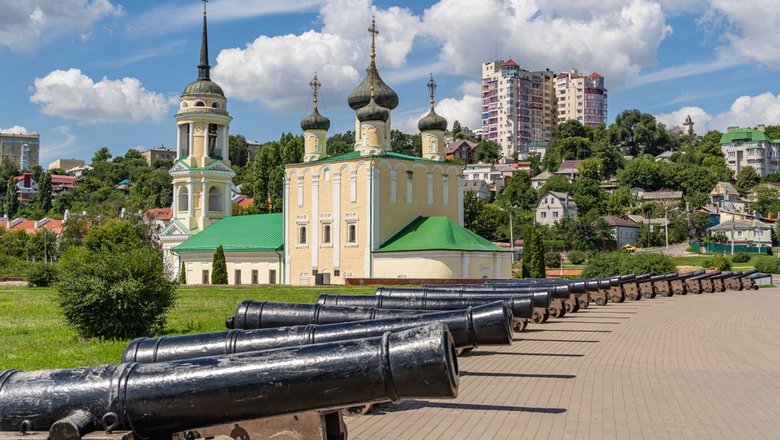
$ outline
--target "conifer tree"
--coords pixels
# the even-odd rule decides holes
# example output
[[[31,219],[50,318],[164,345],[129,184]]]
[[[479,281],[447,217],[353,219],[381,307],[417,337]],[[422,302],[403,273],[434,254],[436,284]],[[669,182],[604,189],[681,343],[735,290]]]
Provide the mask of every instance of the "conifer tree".
[[[524,238],[523,261],[521,270],[523,278],[545,278],[544,255],[543,241],[541,236],[534,225],[530,225],[526,227]]]
[[[186,285],[186,271],[184,262],[183,261],[180,263],[179,276],[179,284]]]
[[[36,204],[44,213],[48,213],[52,207],[52,189],[51,178],[49,173],[42,173],[38,188],[36,199]]]
[[[212,272],[211,283],[217,285],[224,285],[228,284],[226,262],[223,248],[220,244],[215,251],[212,263]]]
[[[5,208],[8,218],[12,218],[16,215],[19,208],[19,202],[17,197],[16,186],[16,180],[13,176],[9,178],[7,185]]]

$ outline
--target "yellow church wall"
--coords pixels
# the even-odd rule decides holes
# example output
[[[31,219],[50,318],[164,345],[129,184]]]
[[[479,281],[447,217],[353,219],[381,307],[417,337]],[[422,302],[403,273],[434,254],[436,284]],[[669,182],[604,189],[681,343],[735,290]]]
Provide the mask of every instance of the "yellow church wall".
[[[253,271],[257,271],[257,284],[278,284],[281,280],[281,267],[278,254],[271,252],[226,252],[225,255],[229,285],[244,284],[253,284]],[[204,252],[193,253],[189,252],[184,252],[179,254],[180,261],[184,263],[186,274],[186,284],[203,284],[203,270],[208,271],[209,285],[212,274],[212,264],[213,254]],[[276,279],[271,283],[270,275],[275,275]],[[236,275],[240,275],[240,282],[236,283]],[[236,270],[241,270],[240,274],[236,274]]]
[[[506,279],[511,278],[511,254],[499,252],[427,251],[422,252],[406,252],[378,253],[374,254],[374,278],[434,278],[475,279]]]

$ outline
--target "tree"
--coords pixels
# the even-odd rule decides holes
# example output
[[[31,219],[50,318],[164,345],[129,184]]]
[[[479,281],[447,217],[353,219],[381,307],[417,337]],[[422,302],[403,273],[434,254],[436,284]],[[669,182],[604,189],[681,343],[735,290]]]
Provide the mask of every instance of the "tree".
[[[707,229],[712,226],[709,213],[704,212],[695,212],[690,215],[690,228],[695,238],[699,238],[703,237]]]
[[[211,284],[220,285],[224,285],[228,284],[227,270],[225,257],[223,248],[220,244],[216,249],[213,257],[212,264],[212,269]]]
[[[633,205],[637,203],[636,199],[630,192],[629,187],[620,187],[609,195],[607,198],[606,207],[606,213],[619,216],[627,213]]]
[[[42,173],[38,186],[38,192],[36,196],[36,204],[39,209],[45,213],[47,213],[51,210],[52,206],[52,189],[51,178],[48,173]]]
[[[552,138],[553,142],[568,138],[584,138],[588,137],[588,127],[584,126],[581,122],[571,119],[556,125],[552,133]]]
[[[650,191],[660,189],[663,184],[658,162],[657,163],[651,155],[643,155],[625,163],[625,168],[618,173],[618,179],[621,186],[625,186],[630,188],[637,187]]]
[[[647,154],[655,156],[671,147],[671,137],[663,124],[657,122],[654,116],[635,109],[633,110],[626,110],[616,116],[615,122],[609,126],[608,133],[611,144],[622,148],[632,155]]]
[[[92,164],[94,165],[99,162],[107,162],[113,157],[107,147],[101,147],[93,156],[92,160]]]
[[[248,161],[249,152],[245,136],[238,134],[240,135],[230,135],[229,137],[228,144],[229,158],[232,164],[234,164],[241,168],[245,167]]]
[[[63,254],[59,262],[60,271],[57,283],[57,301],[68,323],[75,327],[81,336],[109,339],[126,339],[153,334],[162,330],[165,324],[165,315],[175,302],[175,284],[171,282],[163,261],[161,252],[150,241],[150,237],[142,231],[149,230],[149,226],[131,219],[127,220],[111,220],[102,226],[94,226],[89,232],[83,246],[72,246]]]
[[[499,157],[500,146],[496,142],[484,140],[481,140],[477,145],[474,151],[473,160],[474,163],[482,162],[485,163],[494,163]]]
[[[13,218],[17,213],[19,209],[19,203],[16,188],[16,179],[12,176],[8,181],[6,187],[5,210],[8,218]]]
[[[134,208],[141,210],[147,210],[151,208],[159,208],[171,206],[173,198],[173,190],[172,179],[168,170],[162,168],[156,169],[147,168],[137,173],[137,177],[133,184],[130,186],[129,199]]]
[[[544,249],[542,237],[535,226],[532,224],[526,227],[524,238],[523,259],[521,268],[522,278],[544,278],[546,274],[544,262]]]
[[[592,157],[601,160],[602,166],[602,178],[608,178],[615,175],[618,171],[620,169],[624,167],[624,160],[623,155],[618,148],[604,143],[597,142],[593,144],[591,149],[592,153]]]
[[[530,210],[536,206],[537,200],[537,196],[536,192],[531,185],[530,175],[524,171],[519,171],[514,173],[513,177],[498,198],[503,203],[508,206],[514,206],[521,209]]]
[[[539,189],[538,192],[539,198],[545,194],[549,191],[562,192],[566,193],[571,191],[571,183],[566,177],[559,175],[551,175],[546,181]]]
[[[737,177],[735,186],[740,193],[744,195],[760,182],[761,178],[753,166],[744,166],[740,171]]]
[[[560,156],[562,160],[578,160],[587,158],[591,156],[591,142],[589,139],[582,137],[570,137],[555,142],[554,148],[560,150]]]
[[[754,191],[756,196],[755,201],[751,206],[754,211],[762,215],[773,214],[780,212],[780,190],[773,186],[765,184],[755,186]]]
[[[185,261],[181,261],[179,269],[179,276],[178,280],[179,284],[183,285],[187,285],[186,278],[186,268],[184,262]]]
[[[465,135],[462,130],[461,123],[457,120],[456,119],[453,123],[452,130],[452,135],[453,139],[465,139]]]
[[[579,214],[585,214],[593,210],[599,213],[603,213],[605,209],[604,201],[606,197],[604,190],[600,188],[598,180],[588,177],[580,177],[572,184],[571,193],[573,198],[576,203]]]
[[[355,139],[355,135],[354,131],[349,131],[339,134],[335,134],[327,139],[327,151],[328,155],[333,156],[349,152],[354,150]]]
[[[391,130],[391,148],[398,153],[420,157],[422,156],[422,146],[421,135],[412,135],[396,130]]]
[[[43,228],[37,232],[29,235],[26,244],[26,259],[32,261],[52,262],[58,258],[59,254],[57,243],[57,234],[53,231]]]

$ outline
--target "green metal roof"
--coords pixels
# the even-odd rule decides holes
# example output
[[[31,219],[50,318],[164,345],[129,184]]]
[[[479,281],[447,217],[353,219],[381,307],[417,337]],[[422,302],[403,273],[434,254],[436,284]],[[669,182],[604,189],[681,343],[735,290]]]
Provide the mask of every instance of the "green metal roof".
[[[293,166],[298,165],[318,164],[322,163],[335,162],[358,159],[362,157],[381,157],[395,159],[408,160],[420,162],[439,162],[428,159],[399,153],[391,151],[388,151],[383,154],[379,155],[361,156],[360,151],[356,150],[334,156],[327,157],[319,160],[306,163],[288,164]]]
[[[740,128],[723,134],[720,141],[721,144],[729,144],[735,141],[761,141],[772,142],[772,139],[767,136],[764,132],[756,129],[744,128]]]
[[[225,252],[256,251],[264,251],[271,252],[284,249],[283,214],[269,214],[226,217],[218,221],[203,231],[190,238],[175,248],[173,252],[214,252],[218,245],[222,245]]]
[[[511,252],[511,250],[501,248],[471,231],[462,227],[446,216],[439,216],[425,217],[419,216],[400,231],[380,246],[375,252],[397,252],[443,250],[486,252]]]

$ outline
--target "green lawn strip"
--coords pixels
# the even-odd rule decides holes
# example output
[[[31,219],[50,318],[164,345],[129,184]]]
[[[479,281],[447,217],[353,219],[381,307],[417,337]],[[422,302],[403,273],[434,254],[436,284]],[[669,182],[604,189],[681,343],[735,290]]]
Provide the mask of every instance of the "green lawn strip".
[[[9,369],[33,370],[38,369],[66,368],[119,362],[124,348],[129,341],[125,340],[115,341],[85,340],[66,324],[55,302],[56,293],[53,289],[9,287],[0,287],[0,370]],[[186,286],[178,289],[178,299],[175,308],[169,314],[165,334],[170,335],[225,330],[224,322],[226,317],[232,315],[240,301],[247,299],[292,302],[314,302],[319,294],[326,292],[357,294],[374,293],[375,287],[354,287],[332,286],[306,287],[276,286],[206,286],[192,287]]]

